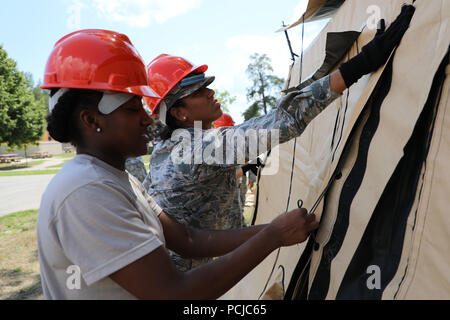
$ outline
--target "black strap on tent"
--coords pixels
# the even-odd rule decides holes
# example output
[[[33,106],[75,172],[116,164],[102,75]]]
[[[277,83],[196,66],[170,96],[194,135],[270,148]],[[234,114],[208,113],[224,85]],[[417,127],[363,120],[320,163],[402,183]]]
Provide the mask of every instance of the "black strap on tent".
[[[411,214],[415,216],[417,210],[412,212],[413,205],[417,198],[420,202],[420,193],[423,185],[426,168],[426,163],[432,139],[437,115],[446,76],[445,70],[449,62],[449,55],[447,52],[436,73],[426,102],[417,121],[410,137],[403,149],[403,155],[383,191],[366,227],[360,242],[345,273],[336,296],[337,299],[361,299],[368,300],[381,299],[383,292],[397,272],[403,250],[405,234],[407,227],[407,221]],[[377,265],[380,269],[380,290],[371,290],[366,286],[368,275],[366,270],[369,265]],[[418,192],[419,197],[415,198]]]
[[[285,296],[285,300],[295,300],[299,299],[318,298],[314,296],[310,297],[308,293],[309,269],[313,250],[317,250],[319,248],[317,243],[314,240],[315,237],[310,237],[304,251],[299,260],[292,277]],[[362,119],[363,112],[361,113],[349,136],[350,137],[345,144],[343,149],[341,158],[348,154],[351,145],[352,137],[359,126]],[[329,184],[340,178],[342,162],[340,160],[333,174]],[[392,62],[392,56],[388,63],[388,66],[382,74],[390,73],[389,67]],[[379,81],[371,96],[376,95],[377,89],[383,81]],[[320,222],[324,219],[327,211],[324,209]],[[324,197],[324,208],[326,208],[326,194]],[[358,46],[357,49],[359,51]],[[317,233],[316,229],[315,233]]]
[[[257,189],[256,194],[256,198],[254,211],[252,219],[251,225],[254,226],[256,222],[257,214],[259,207],[259,203],[260,185],[261,173],[264,167],[266,166],[267,160],[269,157],[271,153],[271,150],[269,150],[267,154],[266,160],[264,164],[263,163],[258,171],[257,179],[257,183],[256,187]]]
[[[303,66],[304,40],[304,16],[303,14],[302,29],[302,34],[299,79],[299,85],[293,88],[283,91],[286,93],[290,91],[302,89],[316,80],[328,74],[332,68],[336,66],[339,61],[345,56],[358,38],[362,31],[357,31],[335,32],[327,34],[326,55],[324,62],[315,75],[306,81],[302,80]],[[297,138],[294,138],[294,144],[291,171],[288,195],[285,212],[288,212],[291,200],[293,177],[295,166],[296,152]],[[334,174],[327,187],[319,197],[311,210],[315,210],[327,192],[338,175],[338,173]],[[260,298],[265,291],[275,269],[275,267],[279,257],[280,249],[278,249],[276,257],[271,272],[264,288],[260,295]],[[343,132],[343,127],[345,123],[345,113],[342,125],[339,141],[336,145],[336,149],[340,142]],[[257,214],[256,206],[252,222],[252,226],[255,223]],[[345,112],[347,112],[348,105],[349,89],[347,93]],[[257,198],[257,203],[258,205],[259,191],[259,181],[260,177],[258,177]],[[315,233],[311,233],[311,238],[315,244]],[[337,131],[335,127],[334,133],[335,135]],[[300,199],[297,203],[302,202]],[[335,150],[333,154],[333,160],[334,156]]]
[[[372,140],[378,127],[379,121],[380,109],[384,101],[390,90],[392,71],[392,57],[391,57],[367,103],[365,108],[370,108],[370,113],[361,133],[358,145],[357,157],[344,183],[339,197],[337,217],[329,241],[324,245],[322,255],[324,258],[320,261],[315,278],[312,282],[310,290],[308,294],[308,299],[324,299],[328,291],[330,278],[330,270],[331,262],[337,254],[341,247],[348,228],[350,209],[352,202],[362,183],[366,169],[368,151]],[[339,161],[341,164],[345,162],[345,154]],[[346,144],[350,146],[353,139],[349,139]],[[326,214],[326,209],[323,214]]]
[[[335,148],[333,152],[332,158],[332,162],[334,162],[336,152],[338,148],[341,141],[345,125],[345,120],[348,107],[348,102],[349,98],[350,88],[347,88],[346,100],[344,113],[343,114],[343,119],[341,127],[340,135]],[[333,137],[332,143],[332,147],[333,149],[334,134],[337,132],[334,132]],[[349,56],[347,60],[348,62],[349,58]],[[356,42],[357,44],[357,41]]]
[[[286,28],[284,31],[286,38],[289,50],[291,54],[291,58],[293,62],[294,64],[295,62],[295,60],[298,55],[294,53],[292,48],[288,33]],[[284,21],[282,21],[282,27],[286,27],[286,24],[285,26]]]

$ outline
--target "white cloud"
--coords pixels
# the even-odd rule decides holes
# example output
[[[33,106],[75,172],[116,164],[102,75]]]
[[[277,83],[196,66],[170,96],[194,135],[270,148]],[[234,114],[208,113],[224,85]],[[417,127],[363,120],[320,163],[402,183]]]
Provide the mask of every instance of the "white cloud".
[[[266,54],[271,60],[275,75],[284,78],[288,76],[289,67],[292,62],[291,57],[284,33],[280,32],[267,35],[242,35],[234,36],[226,40],[226,60],[214,63],[210,63],[210,68],[216,76],[216,81],[213,86],[221,90],[228,90],[232,95],[238,98],[231,108],[231,114],[236,122],[243,122],[242,112],[244,112],[248,105],[246,97],[246,90],[250,85],[245,71],[250,61],[250,57],[253,53]],[[323,27],[326,22],[305,24],[304,48],[306,48],[314,39]],[[290,41],[294,52],[300,55],[301,49],[301,26],[289,30]],[[302,14],[301,10],[298,10],[300,16]]]
[[[287,68],[289,64],[289,52],[283,34],[274,34],[266,36],[254,35],[241,35],[230,38],[226,41],[226,46],[229,54],[231,65],[231,69],[233,73],[241,71],[245,71],[249,62],[249,58],[253,53],[266,54],[272,59],[272,65],[275,74],[281,76],[287,73]]]
[[[293,15],[291,19],[291,21],[289,21],[289,25],[290,24],[296,21],[301,18],[302,15],[306,10],[308,2],[308,0],[301,0],[301,2],[294,8]]]
[[[147,27],[153,21],[161,24],[171,18],[182,15],[201,4],[203,0],[89,0],[90,4],[102,15],[111,20],[120,22],[124,22],[133,27]]]
[[[237,97],[236,101],[230,109],[232,117],[238,122],[244,121],[242,115],[248,105],[246,94],[246,90],[251,84],[247,77],[246,70],[250,60],[250,56],[255,53],[263,54],[267,54],[271,60],[275,75],[285,78],[287,75],[290,62],[289,58],[290,56],[283,34],[274,34],[266,36],[256,35],[240,35],[229,38],[226,42],[227,63],[221,65],[215,68],[218,81],[217,88],[222,84],[221,78],[225,77],[224,84],[228,85],[224,87],[233,95]]]
[[[226,41],[226,45],[228,56],[228,63],[225,68],[233,74],[246,77],[245,71],[249,63],[249,57],[254,53],[267,54],[271,60],[275,75],[282,77],[286,77],[288,73],[290,63],[292,62],[290,53],[284,33],[281,32],[263,36],[261,35],[242,35],[231,37]],[[305,33],[303,41],[304,48],[308,47],[323,27],[325,22],[305,24]],[[295,53],[300,54],[301,50],[301,26],[289,31],[291,45]]]

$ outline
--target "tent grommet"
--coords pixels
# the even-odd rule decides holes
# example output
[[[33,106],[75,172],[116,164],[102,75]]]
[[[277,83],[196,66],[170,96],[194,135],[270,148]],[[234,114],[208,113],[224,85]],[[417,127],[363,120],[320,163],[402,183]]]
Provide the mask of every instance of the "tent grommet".
[[[317,242],[315,242],[313,247],[314,251],[318,251],[320,248],[320,244]]]

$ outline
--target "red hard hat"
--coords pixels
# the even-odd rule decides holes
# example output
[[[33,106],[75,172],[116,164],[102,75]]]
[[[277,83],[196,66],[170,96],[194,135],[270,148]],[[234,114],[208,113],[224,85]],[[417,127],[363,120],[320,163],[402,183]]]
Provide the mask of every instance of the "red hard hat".
[[[202,73],[206,72],[208,68],[208,65],[195,66],[187,60],[181,57],[173,56],[166,54],[162,54],[157,57],[148,65],[147,70],[149,85],[156,94],[163,98],[184,78],[191,73],[195,72]],[[158,106],[161,100],[151,99],[145,99],[146,103],[151,110],[154,116],[159,113]]]
[[[215,128],[226,127],[231,127],[235,125],[235,123],[231,116],[229,114],[223,113],[223,114],[219,119],[214,122],[214,126]]]
[[[151,98],[150,100],[159,100],[159,96],[148,86],[146,70],[143,60],[126,35],[111,31],[95,29],[88,29],[74,32],[65,36],[56,43],[47,61],[42,89],[63,88],[102,90],[123,92]]]

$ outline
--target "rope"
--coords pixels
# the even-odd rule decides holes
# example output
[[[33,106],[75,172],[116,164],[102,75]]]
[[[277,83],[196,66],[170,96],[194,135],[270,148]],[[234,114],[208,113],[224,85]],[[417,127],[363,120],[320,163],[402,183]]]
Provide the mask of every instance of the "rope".
[[[294,145],[292,162],[289,189],[288,197],[285,212],[288,212],[291,196],[292,190],[292,186],[294,170],[296,154],[296,150],[297,138],[294,138]],[[300,73],[299,86],[302,82],[303,61],[304,49],[304,23],[305,15],[303,15],[302,20],[302,35],[301,46],[300,69]],[[258,300],[260,299],[266,290],[269,282],[274,272],[276,264],[278,260],[281,248],[280,247],[277,251],[276,257],[270,274],[262,291],[260,295],[259,296]]]
[[[340,135],[336,145],[336,147],[333,153],[332,159],[332,163],[334,161],[335,155],[341,141],[345,124],[346,115],[348,107],[348,103],[350,88],[347,88],[346,101],[342,124],[341,129]],[[347,56],[347,61],[350,60],[349,52]],[[358,43],[356,40],[357,51],[359,51],[358,47]]]

